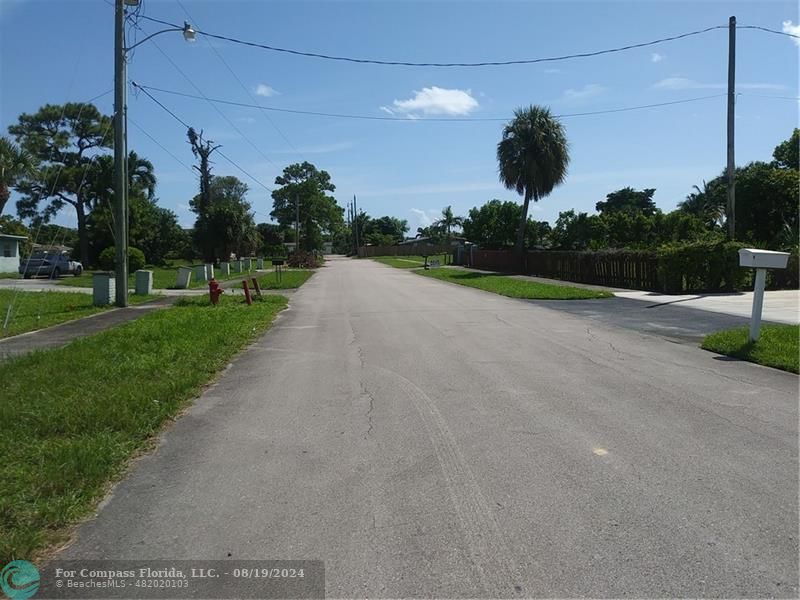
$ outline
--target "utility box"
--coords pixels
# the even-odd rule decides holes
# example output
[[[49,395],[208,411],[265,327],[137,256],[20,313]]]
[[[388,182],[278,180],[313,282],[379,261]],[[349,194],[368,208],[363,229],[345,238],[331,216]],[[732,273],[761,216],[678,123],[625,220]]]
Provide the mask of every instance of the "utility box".
[[[207,264],[205,265],[206,271],[206,279],[209,281],[213,279],[214,279],[214,265],[212,264]]]
[[[195,281],[207,281],[206,273],[207,273],[205,264],[201,265],[194,266],[194,275]]]
[[[153,284],[153,272],[148,270],[137,270],[135,273],[135,295],[148,295],[152,294]]]
[[[192,269],[189,267],[185,267],[183,266],[178,268],[178,272],[176,286],[177,289],[188,289],[191,281]]]
[[[115,296],[115,274],[112,272],[95,272],[92,279],[93,283],[93,306],[107,306],[113,303]]]
[[[740,266],[751,268],[785,269],[788,263],[789,253],[766,250],[754,249],[739,249]]]
[[[226,276],[226,277],[230,275],[230,263],[228,262],[221,262],[219,266],[219,269],[221,276]]]

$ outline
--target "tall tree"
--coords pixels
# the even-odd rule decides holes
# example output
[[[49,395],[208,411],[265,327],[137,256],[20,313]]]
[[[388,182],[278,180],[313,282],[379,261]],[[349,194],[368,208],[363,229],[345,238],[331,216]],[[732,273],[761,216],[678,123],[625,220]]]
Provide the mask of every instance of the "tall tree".
[[[228,260],[232,252],[238,256],[244,256],[254,253],[262,243],[255,224],[250,204],[246,199],[248,186],[233,176],[219,176],[212,178],[207,191],[209,199],[205,200],[200,193],[190,202],[191,209],[198,214],[194,229],[195,242],[202,251],[206,260],[213,262],[217,260]]]
[[[88,262],[89,254],[86,220],[92,199],[87,180],[93,156],[113,146],[112,118],[104,115],[92,104],[80,103],[69,103],[63,106],[45,105],[34,114],[21,114],[17,123],[9,127],[9,131],[24,150],[28,152],[40,165],[36,176],[23,179],[16,187],[22,197],[17,203],[18,214],[24,218],[39,218],[46,223],[67,204],[72,206],[76,211],[81,259]],[[42,201],[46,203],[43,209],[39,207]]]
[[[596,209],[600,214],[625,212],[642,214],[648,217],[654,215],[656,211],[656,207],[653,197],[656,190],[653,188],[641,190],[636,190],[630,187],[626,187],[607,194],[605,201],[600,201],[596,203]]]
[[[333,233],[337,225],[344,222],[344,209],[336,204],[335,198],[325,193],[336,191],[327,171],[317,169],[313,164],[305,161],[285,167],[281,176],[275,178],[275,183],[281,187],[272,192],[273,208],[271,215],[282,227],[294,226],[297,211],[299,210],[300,236],[300,248],[306,250],[321,250],[323,238]]]
[[[187,130],[187,135],[192,152],[195,158],[199,159],[200,164],[192,166],[200,173],[200,202],[206,205],[210,203],[210,191],[212,178],[210,157],[212,153],[222,146],[216,145],[210,140],[204,140],[202,129],[199,134],[191,127]]]
[[[468,240],[487,248],[505,248],[514,246],[522,208],[519,204],[512,201],[501,201],[496,198],[479,207],[471,208],[463,223],[463,233]],[[535,221],[529,217],[526,224],[525,241],[525,246],[544,245],[546,237],[550,230],[549,223]]]
[[[780,168],[800,170],[800,129],[795,128],[790,138],[777,146],[774,151],[773,155],[774,161],[774,165]]]
[[[455,216],[452,210],[452,206],[449,205],[442,209],[441,218],[435,221],[433,225],[440,229],[447,239],[451,239],[453,228],[462,228],[464,220],[463,217]]]
[[[518,264],[522,267],[525,234],[530,200],[535,202],[550,194],[555,187],[563,182],[566,176],[569,160],[568,145],[564,129],[560,121],[547,108],[533,105],[527,108],[517,109],[513,120],[504,127],[502,138],[497,147],[500,180],[507,188],[516,190],[524,199],[518,227],[515,251]]]
[[[409,229],[407,221],[389,216],[384,216],[376,219],[368,219],[364,225],[363,230],[363,238],[367,243],[375,245],[390,245],[402,241],[405,233]]]
[[[21,148],[5,137],[0,137],[0,213],[1,215],[10,196],[10,188],[16,186],[18,182],[26,178],[34,175],[36,166],[34,158],[28,152]]]

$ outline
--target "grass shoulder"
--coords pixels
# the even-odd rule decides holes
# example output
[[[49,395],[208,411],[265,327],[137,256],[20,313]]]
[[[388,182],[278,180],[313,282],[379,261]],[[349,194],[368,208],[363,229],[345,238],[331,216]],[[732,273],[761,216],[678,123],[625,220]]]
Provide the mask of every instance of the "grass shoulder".
[[[800,373],[800,325],[763,325],[761,331],[759,339],[755,344],[749,341],[749,327],[744,327],[721,331],[708,335],[702,343],[702,348],[716,353],[734,357],[751,362],[795,373]]]
[[[262,273],[258,274],[258,278],[259,286],[263,289],[290,289],[299,288],[316,272],[312,270],[299,269],[297,270],[283,270],[279,279],[277,273]]]
[[[91,294],[75,292],[59,292],[55,291],[31,292],[12,289],[2,289],[0,293],[0,338],[12,336],[41,329],[88,316],[113,308],[113,306],[103,307],[94,307]],[[158,298],[160,296],[138,296],[131,294],[128,301],[132,304],[138,304]]]
[[[371,260],[393,267],[404,269],[424,267],[425,261],[425,257],[417,255],[418,256],[410,255],[408,256],[390,256],[372,257]],[[439,259],[443,265],[444,263],[444,255],[428,256],[429,262],[435,259]]]
[[[108,489],[108,485],[123,474],[130,457],[148,447],[153,436],[213,379],[235,354],[266,330],[288,302],[283,296],[272,295],[246,305],[241,297],[223,297],[218,306],[212,306],[206,297],[184,297],[174,307],[150,313],[137,320],[73,342],[64,347],[31,354],[0,363],[0,412],[4,425],[0,441],[0,546],[0,564],[16,559],[36,559],[44,549],[65,539],[67,527],[89,514]]]
[[[501,275],[483,273],[452,268],[440,268],[428,270],[417,270],[415,273],[432,278],[487,291],[514,298],[527,299],[554,300],[599,299],[614,297],[611,292],[554,284],[548,284]]]

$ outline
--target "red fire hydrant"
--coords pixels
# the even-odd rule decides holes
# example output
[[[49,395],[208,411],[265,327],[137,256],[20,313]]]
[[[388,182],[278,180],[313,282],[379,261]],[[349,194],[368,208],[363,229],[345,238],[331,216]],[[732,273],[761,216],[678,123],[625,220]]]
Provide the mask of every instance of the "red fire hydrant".
[[[209,280],[209,294],[212,304],[218,305],[219,297],[224,291],[219,285],[219,283],[215,279]]]

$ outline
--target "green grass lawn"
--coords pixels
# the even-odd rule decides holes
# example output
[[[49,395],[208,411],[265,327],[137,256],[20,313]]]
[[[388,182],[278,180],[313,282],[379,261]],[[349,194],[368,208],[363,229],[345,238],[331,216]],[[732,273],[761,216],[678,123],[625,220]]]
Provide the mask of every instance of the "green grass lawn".
[[[426,271],[422,270],[414,271],[421,275],[445,281],[496,293],[513,298],[560,300],[606,298],[613,297],[612,293],[604,291],[599,291],[576,287],[548,284],[512,278],[507,276],[474,272],[451,268],[439,268]]]
[[[283,270],[280,281],[278,281],[275,273],[261,274],[258,279],[259,285],[262,289],[291,289],[300,287],[304,283],[313,275],[314,270]]]
[[[177,270],[179,265],[165,267],[147,267],[147,270],[153,271],[153,285],[154,289],[171,289],[175,287],[177,280]],[[67,286],[80,287],[92,287],[92,272],[84,272],[81,276],[77,277],[67,276],[60,279],[58,284]],[[227,276],[222,275],[219,269],[215,269],[215,277],[218,281],[222,281],[241,277],[248,273],[231,273]],[[193,276],[190,284],[190,288],[195,288],[208,286],[206,281],[195,281]],[[132,273],[129,277],[129,288],[135,287],[135,279]],[[271,261],[265,259],[265,268],[271,267]],[[254,269],[249,273],[255,273]]]
[[[424,266],[425,260],[423,256],[394,256],[372,257],[372,260],[397,268],[418,268]],[[445,255],[428,256],[429,262],[435,259],[439,259],[441,264],[445,264]]]
[[[223,297],[219,306],[211,306],[206,296],[183,298],[176,306],[144,315],[140,319],[89,337],[78,339],[65,347],[39,352],[0,363],[0,457],[0,565],[12,559],[35,559],[43,549],[64,539],[65,528],[89,514],[108,489],[109,483],[123,474],[129,458],[147,447],[152,437],[214,378],[242,348],[269,327],[277,313],[286,308],[287,298],[272,295],[247,306],[241,297]]]
[[[8,273],[2,272],[4,273],[0,273],[0,279],[19,279],[20,277],[18,273]]]
[[[95,307],[92,303],[92,295],[72,292],[28,292],[4,288],[0,292],[0,338],[11,336],[47,327],[91,315],[113,307]],[[134,304],[152,300],[155,296],[136,296],[131,294],[128,301]]]
[[[735,357],[762,365],[776,368],[796,373],[800,373],[800,325],[766,325],[761,328],[759,340],[755,343],[750,343],[748,339],[749,327],[739,328],[717,332],[707,336],[702,343],[702,348],[717,353]]]

